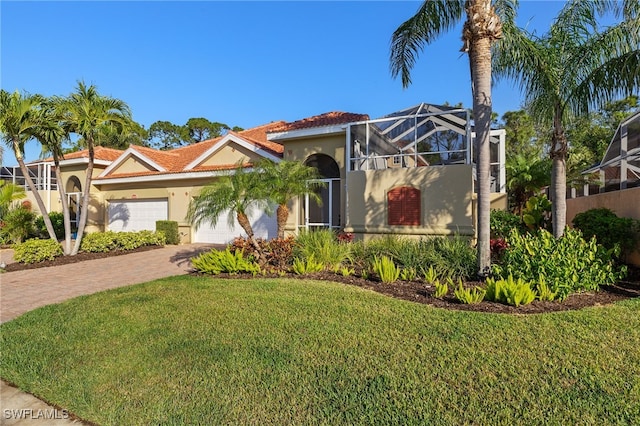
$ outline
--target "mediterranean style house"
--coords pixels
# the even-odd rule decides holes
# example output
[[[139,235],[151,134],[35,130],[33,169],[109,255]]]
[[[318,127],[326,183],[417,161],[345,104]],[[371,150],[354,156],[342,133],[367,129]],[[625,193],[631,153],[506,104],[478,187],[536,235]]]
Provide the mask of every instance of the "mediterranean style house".
[[[471,237],[475,236],[475,171],[473,145],[473,131],[468,110],[423,104],[373,120],[363,114],[331,112],[292,122],[278,121],[173,150],[163,151],[132,145],[125,151],[96,147],[87,232],[155,229],[156,220],[178,221],[182,242],[227,243],[243,233],[231,214],[223,215],[216,224],[193,228],[185,219],[187,207],[203,186],[225,173],[232,173],[239,162],[249,166],[261,159],[300,161],[317,169],[326,185],[319,193],[323,203],[317,203],[307,196],[291,201],[287,233],[295,235],[300,229],[329,228],[353,233],[359,238],[388,234],[415,236],[458,234]],[[62,182],[55,182],[51,160],[30,163],[29,168],[49,211],[61,211],[57,185],[64,185],[75,217],[88,161],[86,150],[67,154],[61,162]],[[504,157],[504,130],[494,130],[491,137],[492,169],[492,208],[506,208]],[[273,238],[276,232],[275,218],[256,210],[249,218],[258,237]],[[2,177],[18,183],[25,182],[18,167],[2,169]]]

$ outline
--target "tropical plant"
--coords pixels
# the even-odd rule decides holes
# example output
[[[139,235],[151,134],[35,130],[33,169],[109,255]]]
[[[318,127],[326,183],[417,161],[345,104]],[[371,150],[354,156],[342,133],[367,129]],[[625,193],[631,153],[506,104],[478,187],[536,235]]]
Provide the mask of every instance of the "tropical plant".
[[[457,289],[453,291],[457,300],[464,304],[473,304],[482,302],[484,298],[485,294],[485,290],[478,287],[473,288],[464,288],[462,280],[459,280]]]
[[[90,208],[90,191],[93,175],[95,156],[94,149],[102,128],[108,125],[126,127],[132,120],[129,108],[123,101],[107,96],[100,95],[94,85],[87,86],[84,82],[79,81],[75,91],[66,98],[59,99],[59,105],[61,116],[61,123],[66,132],[75,134],[79,136],[88,152],[88,162],[86,170],[86,177],[80,204],[80,216],[77,227],[76,239],[71,254],[75,255],[79,251]]]
[[[541,230],[531,234],[521,235],[514,231],[507,239],[509,246],[504,252],[501,263],[495,266],[496,277],[506,278],[511,275],[516,279],[521,279],[528,282],[539,282],[543,280],[556,295],[557,299],[564,300],[569,294],[580,291],[591,291],[598,290],[601,285],[611,285],[626,274],[626,268],[616,268],[613,259],[614,251],[609,251],[598,245],[595,239],[585,240],[579,230],[568,228],[562,238],[556,238],[546,230]]]
[[[536,292],[531,288],[531,284],[521,278],[515,279],[510,275],[505,279],[493,279],[490,277],[486,279],[485,299],[491,301],[516,306],[525,305],[531,303],[536,297]]]
[[[1,233],[10,241],[14,243],[20,243],[22,242],[34,234],[34,226],[35,214],[32,212],[30,207],[26,204],[15,205],[9,209],[2,219]]]
[[[277,163],[267,159],[265,159],[258,164],[254,172],[259,174],[268,184],[265,188],[267,192],[266,197],[277,205],[276,217],[277,219],[277,232],[278,238],[283,239],[284,235],[285,227],[289,214],[287,203],[294,198],[300,196],[307,195],[320,204],[321,198],[316,191],[326,184],[318,180],[321,176],[316,168],[307,166],[299,162],[283,160]]]
[[[313,255],[305,258],[294,258],[293,262],[292,267],[293,272],[298,275],[303,275],[308,273],[319,272],[325,269],[325,265],[322,261],[317,261]]]
[[[318,262],[322,263],[325,269],[332,270],[347,262],[352,260],[351,243],[339,242],[334,231],[327,229],[320,229],[300,232],[296,239],[296,243],[294,249],[294,256],[303,259],[307,259],[312,257]]]
[[[478,241],[477,248],[478,274],[487,275],[490,271],[490,144],[490,131],[492,112],[491,79],[492,81],[491,45],[502,37],[502,24],[513,19],[517,0],[425,0],[415,15],[398,27],[392,36],[390,60],[391,64],[391,72],[394,77],[401,75],[403,87],[407,87],[411,82],[410,73],[415,63],[417,54],[421,52],[425,44],[429,44],[436,40],[438,36],[449,30],[466,15],[463,31],[463,51],[469,54],[472,85],[474,125],[476,134],[477,172],[478,197],[477,202],[477,229]]]
[[[199,272],[216,275],[222,272],[231,274],[244,273],[249,273],[256,274],[260,271],[260,267],[253,260],[251,256],[246,257],[242,251],[231,252],[228,247],[225,251],[213,250],[202,254],[192,259],[191,262],[195,270]]]
[[[514,207],[513,211],[517,212],[522,218],[522,211],[527,200],[539,192],[545,187],[549,185],[551,166],[551,161],[535,158],[528,158],[518,154],[517,156],[508,158],[505,165],[507,178],[506,186],[509,191],[509,197]]]
[[[591,109],[619,95],[630,95],[640,87],[640,19],[639,15],[640,3],[636,0],[610,1],[594,1],[572,0],[567,2],[551,25],[549,31],[541,37],[516,26],[512,20],[503,24],[503,37],[494,45],[493,68],[494,75],[515,80],[524,94],[528,112],[537,123],[553,130],[550,143],[550,155],[552,160],[551,197],[553,204],[553,233],[556,238],[563,234],[566,224],[566,171],[569,146],[565,132],[566,125],[573,118],[587,115]],[[623,17],[620,22],[603,29],[598,25],[598,18],[608,13],[617,18]]]
[[[372,265],[372,271],[377,274],[381,281],[385,283],[390,283],[394,282],[398,280],[400,274],[400,270],[395,264],[392,259],[386,256],[382,256],[381,258],[374,258]]]
[[[233,215],[246,234],[256,253],[259,254],[261,250],[255,239],[253,229],[248,217],[255,208],[264,208],[267,212],[270,207],[265,195],[264,185],[265,181],[256,173],[247,172],[244,164],[238,164],[233,171],[217,179],[203,187],[199,195],[193,198],[189,205],[186,220],[197,228],[206,223],[216,225],[225,211],[229,213],[228,222],[233,225]]]
[[[433,281],[433,283],[435,288],[434,297],[439,298],[443,298],[448,293],[449,289],[448,285],[445,281],[445,283],[442,283],[437,279]]]
[[[0,219],[4,218],[10,208],[14,202],[26,198],[26,193],[22,187],[13,183],[0,180]]]
[[[34,198],[41,213],[47,212],[45,205],[28,170],[24,161],[24,147],[26,142],[33,138],[40,125],[40,109],[42,105],[43,97],[39,95],[22,94],[17,91],[10,94],[4,90],[0,90],[0,132],[4,141],[14,154],[26,183]],[[47,216],[44,220],[50,239],[57,241],[51,222]]]
[[[552,203],[543,195],[539,196],[531,196],[526,202],[522,214],[522,219],[525,225],[530,229],[545,229],[549,228]]]

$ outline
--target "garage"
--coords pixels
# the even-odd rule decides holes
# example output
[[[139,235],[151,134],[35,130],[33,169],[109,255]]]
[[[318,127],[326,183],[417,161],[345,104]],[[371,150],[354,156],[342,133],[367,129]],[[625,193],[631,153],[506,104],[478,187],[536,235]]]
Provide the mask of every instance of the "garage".
[[[168,220],[168,199],[141,199],[139,200],[125,200],[109,201],[108,208],[108,230],[117,232],[126,231],[133,231],[148,230],[155,231],[157,220]]]
[[[246,237],[246,234],[235,218],[235,214],[231,214],[232,224],[229,223],[229,211],[225,211],[220,217],[215,226],[208,224],[202,224],[198,229],[194,231],[193,242],[206,243],[227,244],[233,241],[237,237],[241,236]],[[277,237],[277,222],[275,216],[271,217],[261,211],[255,211],[248,216],[256,238],[270,239]]]

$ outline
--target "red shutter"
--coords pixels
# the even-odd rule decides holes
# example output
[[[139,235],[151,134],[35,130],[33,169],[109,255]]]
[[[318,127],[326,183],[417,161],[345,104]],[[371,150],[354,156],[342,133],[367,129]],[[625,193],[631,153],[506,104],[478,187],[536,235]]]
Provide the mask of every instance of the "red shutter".
[[[388,225],[394,225],[415,226],[420,224],[420,207],[421,203],[420,190],[410,187],[400,187],[392,189],[388,193],[387,207],[388,213]]]

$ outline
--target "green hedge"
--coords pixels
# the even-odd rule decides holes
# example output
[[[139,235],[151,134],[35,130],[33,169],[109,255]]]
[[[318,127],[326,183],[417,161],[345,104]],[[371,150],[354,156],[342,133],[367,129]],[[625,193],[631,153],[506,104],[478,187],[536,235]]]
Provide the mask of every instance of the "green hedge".
[[[50,239],[31,239],[13,246],[14,252],[14,260],[17,262],[27,263],[28,264],[40,262],[47,260],[53,260],[54,258],[63,254],[62,248],[60,244]]]
[[[180,241],[178,222],[174,221],[164,220],[157,220],[156,223],[156,232],[163,232],[166,238],[166,244],[179,245]]]
[[[93,233],[85,235],[82,240],[80,250],[86,252],[107,252],[113,250],[132,250],[142,246],[155,245],[163,246],[166,242],[164,233],[152,231],[144,230],[136,232],[115,232],[111,231],[100,233]]]

